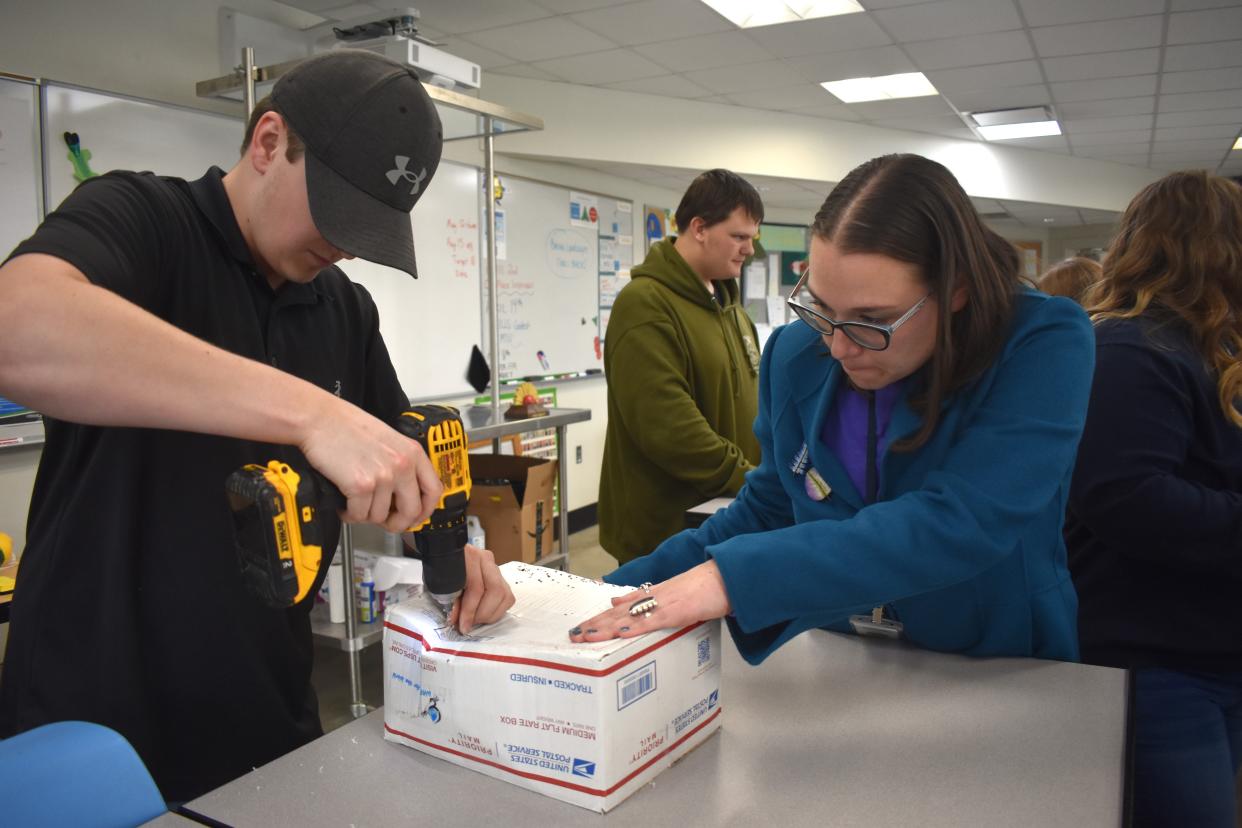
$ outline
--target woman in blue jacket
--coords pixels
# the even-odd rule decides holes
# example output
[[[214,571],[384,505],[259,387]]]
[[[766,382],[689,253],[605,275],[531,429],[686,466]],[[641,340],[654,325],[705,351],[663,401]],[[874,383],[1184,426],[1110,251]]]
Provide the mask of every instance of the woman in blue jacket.
[[[1076,659],[1075,600],[1060,532],[1074,458],[1086,411],[1093,361],[1091,326],[1076,303],[1022,289],[1015,249],[983,225],[959,183],[943,165],[915,155],[889,155],[862,164],[834,188],[814,219],[809,266],[789,302],[801,319],[774,332],[762,358],[757,424],[763,460],[730,507],[612,573],[606,581],[646,587],[614,601],[615,607],[570,630],[571,639],[594,641],[725,616],[743,657],[755,664],[800,632],[816,627],[900,636],[926,648],[979,655],[1024,655]]]
[[[1126,209],[1104,263],[1103,278],[1086,300],[1095,325],[1097,362],[1088,415],[1073,480],[1066,529],[1070,565],[1081,600],[1079,622],[1083,661],[1134,671],[1134,826],[1236,826],[1235,778],[1242,761],[1242,409],[1242,189],[1227,180],[1198,171],[1174,173],[1144,188]]]

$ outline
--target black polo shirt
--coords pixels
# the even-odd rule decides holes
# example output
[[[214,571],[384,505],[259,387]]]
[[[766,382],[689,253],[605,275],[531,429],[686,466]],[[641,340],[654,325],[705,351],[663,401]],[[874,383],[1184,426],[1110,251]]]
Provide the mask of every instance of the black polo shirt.
[[[228,474],[246,463],[281,458],[304,467],[306,461],[292,448],[178,431],[97,427],[46,419],[47,437],[35,484],[0,694],[0,731],[5,735],[55,720],[80,719],[109,725],[131,740],[168,799],[191,799],[320,735],[317,701],[309,682],[312,654],[308,601],[290,610],[268,609],[243,588],[223,485]],[[379,333],[377,309],[368,293],[335,268],[324,269],[311,284],[286,284],[274,293],[256,269],[224,191],[219,168],[194,182],[139,173],[111,173],[81,185],[12,255],[43,252],[70,262],[92,280],[199,338],[299,376],[390,421],[408,404]],[[340,529],[332,516],[324,548],[334,549]]]

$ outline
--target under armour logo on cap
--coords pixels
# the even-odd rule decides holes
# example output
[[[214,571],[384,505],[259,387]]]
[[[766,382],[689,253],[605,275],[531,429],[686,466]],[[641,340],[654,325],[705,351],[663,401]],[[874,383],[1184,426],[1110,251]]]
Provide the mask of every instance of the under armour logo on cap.
[[[413,185],[410,191],[411,196],[419,193],[422,182],[427,175],[426,167],[417,174],[407,169],[407,165],[410,160],[408,156],[397,155],[394,159],[396,167],[386,173],[387,177],[391,184],[396,185],[399,179],[403,179]]]

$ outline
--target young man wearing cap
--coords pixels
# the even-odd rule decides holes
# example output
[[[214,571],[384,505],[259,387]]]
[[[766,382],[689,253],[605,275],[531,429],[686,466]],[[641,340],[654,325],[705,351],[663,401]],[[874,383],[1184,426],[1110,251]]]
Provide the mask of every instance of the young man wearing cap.
[[[102,722],[129,738],[169,800],[191,799],[320,735],[317,701],[309,682],[312,650],[308,601],[287,611],[267,607],[244,589],[222,483],[242,464],[278,459],[318,469],[348,496],[344,518],[402,531],[431,513],[440,484],[421,448],[386,425],[408,404],[379,333],[377,311],[369,295],[332,264],[357,255],[416,274],[409,211],[429,183],[441,156],[440,120],[415,74],[365,51],[343,51],[309,59],[283,77],[250,121],[241,159],[227,174],[215,167],[195,182],[124,171],[90,180],[76,190],[0,268],[0,393],[44,412],[47,438],[35,486],[0,695],[0,736],[65,718]],[[497,619],[514,600],[488,553],[469,548],[467,589],[454,611],[461,628]],[[329,519],[324,549],[334,549],[339,527]]]

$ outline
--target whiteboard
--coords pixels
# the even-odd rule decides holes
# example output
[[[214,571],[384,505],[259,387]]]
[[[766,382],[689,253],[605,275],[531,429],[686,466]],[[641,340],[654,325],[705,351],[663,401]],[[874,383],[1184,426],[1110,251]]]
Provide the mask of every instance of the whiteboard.
[[[0,79],[0,260],[4,259],[19,242],[30,236],[40,221],[40,179],[38,149],[38,125],[36,113],[37,87],[32,83]]]
[[[193,180],[201,177],[212,164],[227,170],[239,159],[245,123],[237,118],[51,83],[43,86],[44,125],[43,141],[47,213],[54,209],[76,186],[63,133],[77,132],[82,150],[91,152],[90,168],[99,175],[112,170],[148,171]]]
[[[599,302],[599,220],[589,223],[571,218],[571,191],[566,188],[502,175],[503,195],[500,202],[497,236],[497,309],[499,373],[502,380],[524,377],[580,372],[602,367],[598,336]]]
[[[481,177],[478,168],[442,161],[427,191],[415,205],[412,218],[419,278],[415,280],[404,272],[361,260],[341,261],[340,268],[370,291],[380,311],[381,331],[405,393],[414,399],[474,393],[465,376],[473,345],[482,348],[482,321],[480,293],[481,256],[480,211]]]

